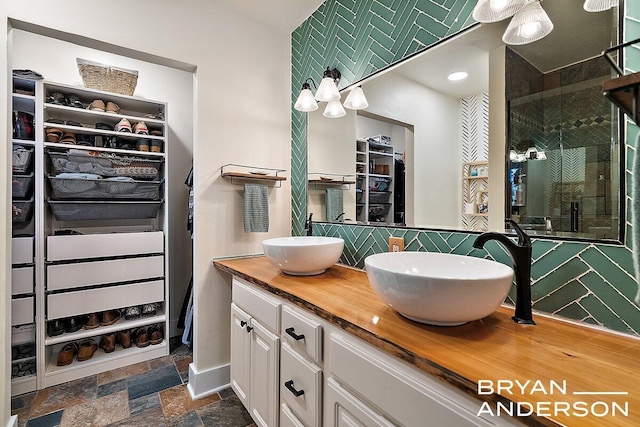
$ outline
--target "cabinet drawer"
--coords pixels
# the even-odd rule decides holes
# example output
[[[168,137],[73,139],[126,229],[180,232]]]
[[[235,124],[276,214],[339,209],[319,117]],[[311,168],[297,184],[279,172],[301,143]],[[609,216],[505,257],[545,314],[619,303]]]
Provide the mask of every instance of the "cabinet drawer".
[[[322,359],[322,327],[320,324],[298,310],[285,304],[282,309],[282,328],[281,335],[289,344],[299,352],[307,355],[317,363],[321,363]]]
[[[158,278],[164,276],[164,256],[154,256],[146,257],[88,262],[70,264],[52,265],[47,266],[47,290],[58,290],[121,282]]]
[[[16,268],[12,268],[11,283],[11,287],[12,295],[16,295],[30,293],[34,293],[34,269],[31,265],[30,267]]]
[[[13,237],[12,240],[12,264],[28,264],[34,262],[33,243],[33,237]]]
[[[342,387],[332,378],[327,378],[326,387],[327,385],[325,396],[326,400],[324,404],[325,412],[325,424],[338,427],[356,426],[381,427],[393,427],[393,424],[374,411]]]
[[[406,426],[421,425],[428,419],[432,425],[445,425],[449,427],[488,426],[495,424],[477,415],[480,405],[478,401],[436,380],[418,375],[406,366],[377,350],[364,345],[353,339],[332,333],[329,344],[329,361],[331,373],[365,398],[401,424]]]
[[[163,232],[141,232],[139,233],[119,233],[82,235],[52,236],[47,237],[47,261],[53,261],[122,256],[143,254],[162,253],[164,249],[164,237]]]
[[[34,322],[34,297],[26,297],[24,298],[17,298],[12,300],[11,311],[12,309],[12,316],[11,322],[12,326],[22,325]]]
[[[309,362],[292,348],[288,343],[282,343],[281,355],[280,395],[282,399],[301,422],[307,426],[320,426],[321,403],[322,393],[322,370],[317,366]],[[297,390],[298,393],[304,392],[299,397],[294,394]]]
[[[164,300],[164,279],[147,282],[69,292],[47,295],[47,319],[62,318],[82,314],[122,308],[129,306],[145,304]]]
[[[285,403],[281,404],[280,419],[280,423],[279,427],[305,427],[296,417]]]
[[[235,277],[233,279],[233,288],[232,293],[234,302],[251,316],[259,319],[261,323],[272,331],[277,333],[280,329],[280,301],[274,297],[263,291],[257,289],[242,279]]]

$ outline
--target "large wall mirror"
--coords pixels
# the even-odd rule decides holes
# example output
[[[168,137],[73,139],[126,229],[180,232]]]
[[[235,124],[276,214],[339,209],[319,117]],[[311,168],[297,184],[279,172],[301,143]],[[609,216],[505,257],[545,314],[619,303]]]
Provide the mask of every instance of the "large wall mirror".
[[[319,220],[363,224],[474,231],[504,230],[504,217],[511,217],[532,235],[599,240],[621,241],[623,218],[619,112],[602,96],[601,83],[612,77],[611,69],[601,57],[602,51],[619,42],[619,8],[597,13],[584,12],[581,0],[547,0],[542,4],[555,26],[551,34],[535,43],[519,46],[505,46],[500,38],[509,22],[477,25],[459,35],[360,82],[370,105],[362,111],[347,110],[347,115],[334,120],[323,116],[324,103],[317,111],[308,114],[308,210]],[[452,81],[449,77],[454,72],[467,72],[466,79]]]

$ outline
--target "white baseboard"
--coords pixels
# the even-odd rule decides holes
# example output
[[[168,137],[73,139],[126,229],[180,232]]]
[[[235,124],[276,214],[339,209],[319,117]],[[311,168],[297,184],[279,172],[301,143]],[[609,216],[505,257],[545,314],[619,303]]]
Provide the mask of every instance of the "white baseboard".
[[[197,371],[193,362],[189,366],[189,382],[187,387],[189,391],[191,398],[195,400],[211,395],[230,386],[230,364],[220,366],[202,371]]]
[[[17,427],[18,425],[18,419],[17,415],[15,415],[8,419],[7,427]]]

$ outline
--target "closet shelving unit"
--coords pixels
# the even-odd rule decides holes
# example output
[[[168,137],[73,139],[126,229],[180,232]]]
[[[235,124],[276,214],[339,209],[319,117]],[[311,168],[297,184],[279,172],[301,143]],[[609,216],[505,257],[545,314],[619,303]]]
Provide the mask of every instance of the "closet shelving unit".
[[[488,200],[489,196],[488,185],[488,160],[480,160],[482,161],[467,162],[463,163],[462,170],[462,213],[465,217],[477,219],[477,221],[466,221],[468,229],[479,230],[486,230],[488,225]],[[465,206],[470,203],[473,207],[472,213],[466,211]],[[481,211],[481,206],[485,208]]]
[[[373,137],[356,139],[356,217],[359,222],[393,223],[393,188],[394,166],[394,151],[390,138],[379,135]]]
[[[167,336],[169,332],[169,278],[168,211],[169,196],[166,181],[168,166],[166,150],[168,130],[166,123],[167,107],[165,103],[46,81],[37,81],[34,99],[36,138],[34,142],[35,171],[33,225],[36,374],[33,388],[39,389],[170,354]],[[66,344],[92,338],[98,344],[103,335],[152,325],[160,325],[165,339],[159,344],[124,349],[119,343],[111,354],[98,349],[90,360],[83,361],[74,360],[67,366],[57,366],[57,355]],[[49,336],[46,325],[48,321],[121,309],[155,302],[157,309],[153,315],[126,320],[123,315],[115,324]],[[97,99],[117,103],[121,113],[109,113],[50,103],[48,96],[55,92],[77,96],[85,106]],[[54,127],[77,136],[86,135],[93,144],[101,136],[102,146],[70,144],[47,140],[45,129]],[[150,131],[159,131],[160,135],[141,135],[94,128],[98,122],[113,127],[123,118],[129,119],[132,126],[139,121],[144,121]],[[80,172],[87,172],[86,168],[98,165],[109,171],[100,179],[60,181],[59,173],[72,171],[75,165],[82,165]],[[157,152],[135,150],[136,142],[140,137],[161,147]],[[134,181],[114,181],[106,179],[111,174],[131,177]],[[14,395],[25,391],[17,387],[11,387]]]

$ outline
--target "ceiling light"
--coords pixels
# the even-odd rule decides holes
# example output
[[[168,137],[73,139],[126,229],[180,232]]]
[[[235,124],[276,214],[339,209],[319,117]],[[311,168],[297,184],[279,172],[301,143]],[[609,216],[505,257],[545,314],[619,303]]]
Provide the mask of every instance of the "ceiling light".
[[[337,87],[337,82],[339,82],[340,76],[340,72],[336,69],[330,70],[328,66],[327,69],[324,71],[323,78],[317,90],[315,97],[317,101],[326,102],[336,101],[340,99],[340,94]]]
[[[344,107],[350,109],[355,110],[364,109],[368,107],[368,103],[361,86],[357,86],[350,91],[344,103]]]
[[[609,10],[610,8],[618,6],[618,0],[585,0],[583,7],[585,11],[590,12],[599,12]]]
[[[457,71],[459,72],[454,72],[448,75],[448,80],[453,81],[458,81],[466,79],[468,77],[468,73],[463,71]]]
[[[318,105],[315,99],[313,94],[310,89],[310,86],[307,82],[303,83],[301,92],[295,103],[294,108],[299,111],[305,112],[309,112],[314,111],[318,109]]]
[[[327,105],[324,111],[323,116],[330,118],[337,118],[345,116],[346,112],[339,100],[330,101]]]
[[[510,23],[502,38],[503,42],[510,45],[520,45],[530,43],[538,40],[549,34],[553,29],[553,24],[544,10],[538,1],[529,1],[526,5],[515,14]]]
[[[498,22],[512,16],[526,4],[527,0],[479,0],[473,11],[473,19],[479,22],[486,23]]]

